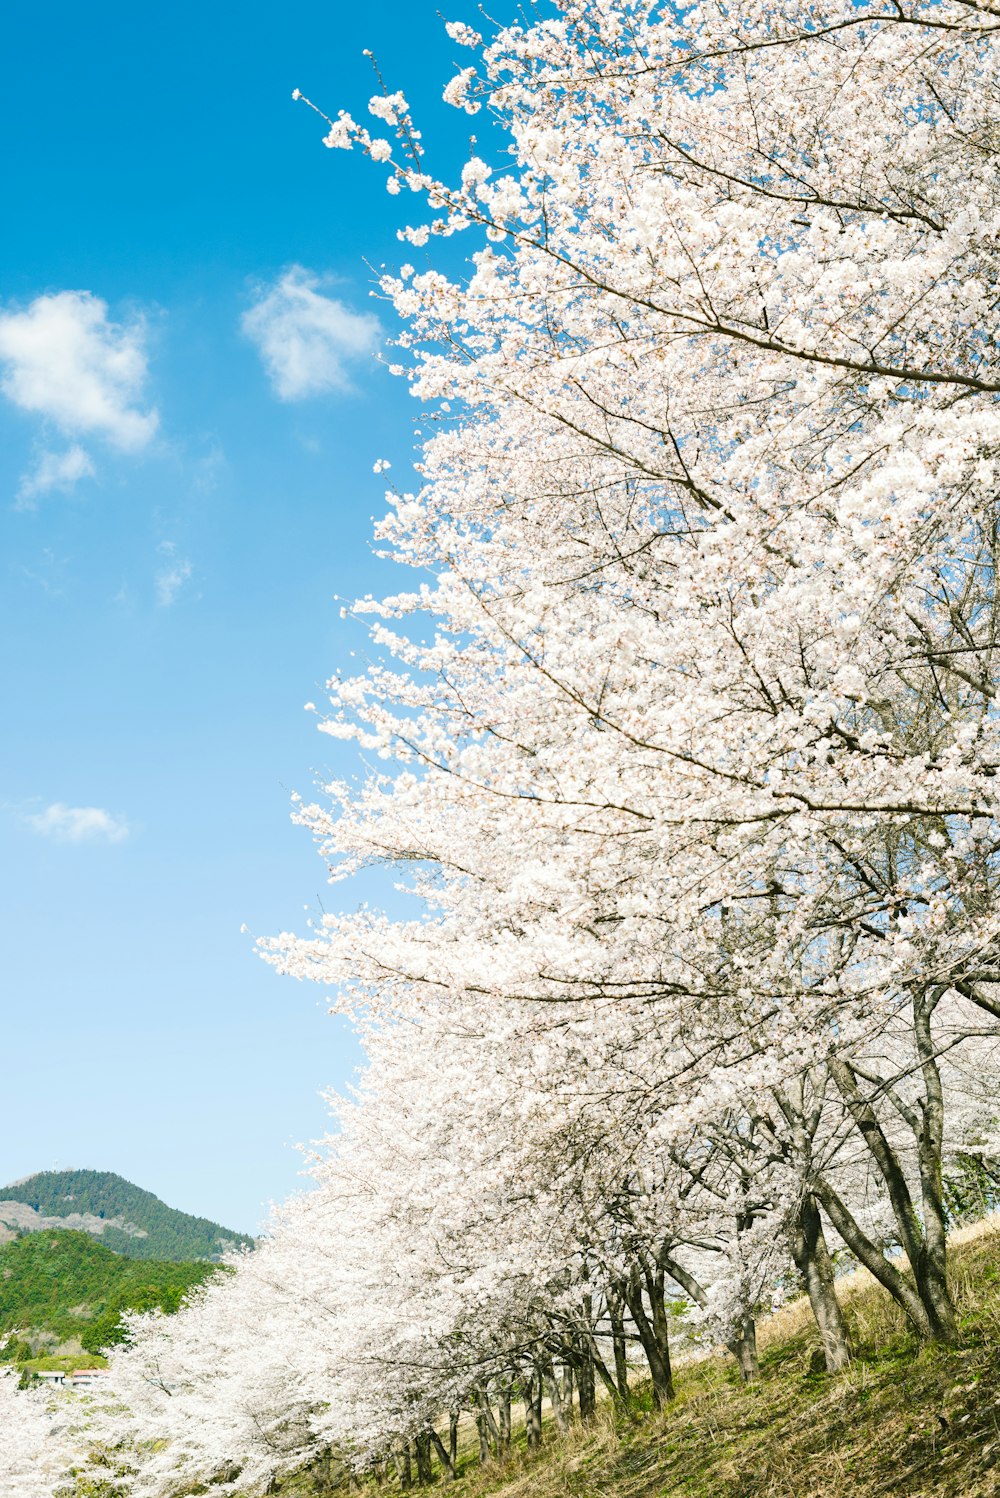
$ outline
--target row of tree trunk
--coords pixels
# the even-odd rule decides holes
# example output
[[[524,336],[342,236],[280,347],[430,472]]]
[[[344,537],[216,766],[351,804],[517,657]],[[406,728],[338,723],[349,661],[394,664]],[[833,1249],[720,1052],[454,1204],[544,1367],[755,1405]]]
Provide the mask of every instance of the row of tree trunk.
[[[916,1195],[873,1105],[872,1096],[888,1092],[887,1084],[838,1057],[829,1062],[829,1073],[856,1128],[891,1207],[899,1241],[895,1246],[873,1242],[825,1172],[814,1165],[810,1151],[820,1112],[779,1093],[775,1098],[785,1121],[780,1148],[787,1163],[795,1162],[803,1188],[787,1223],[789,1247],[817,1324],[825,1369],[833,1375],[844,1370],[854,1356],[848,1325],[837,1295],[835,1269],[824,1228],[824,1215],[856,1260],[890,1293],[920,1339],[950,1341],[956,1337],[956,1319],[947,1276],[946,1210],[942,1166],[944,1105],[930,1023],[937,994],[915,995],[912,1021],[923,1095],[912,1107],[895,1100],[912,1131],[918,1175]],[[557,1430],[567,1429],[575,1411],[586,1421],[594,1412],[599,1381],[620,1411],[631,1414],[636,1407],[628,1353],[629,1342],[641,1345],[656,1406],[664,1409],[674,1397],[670,1352],[668,1284],[677,1284],[696,1305],[707,1305],[706,1290],[665,1247],[655,1257],[637,1249],[630,1272],[609,1285],[601,1318],[585,1296],[572,1333],[554,1328],[547,1350],[512,1365],[506,1374],[481,1383],[471,1405],[482,1463],[504,1460],[511,1448],[515,1404],[521,1404],[527,1448],[541,1444],[543,1399],[548,1398]],[[447,1443],[431,1428],[394,1450],[391,1456],[402,1488],[432,1481],[434,1457],[444,1478],[456,1478],[459,1412],[450,1415]],[[759,1378],[754,1307],[748,1304],[733,1328],[728,1345],[744,1382]]]

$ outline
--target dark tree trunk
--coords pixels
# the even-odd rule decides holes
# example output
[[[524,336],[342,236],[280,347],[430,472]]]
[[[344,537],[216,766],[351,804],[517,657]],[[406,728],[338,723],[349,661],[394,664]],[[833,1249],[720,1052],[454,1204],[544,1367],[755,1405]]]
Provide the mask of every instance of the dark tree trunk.
[[[460,1412],[453,1409],[449,1414],[449,1456],[452,1466],[455,1467],[457,1460],[458,1432]]]
[[[621,1309],[624,1303],[619,1297],[617,1316],[622,1335],[616,1340],[612,1333],[612,1351],[615,1370],[610,1369],[601,1354],[596,1336],[592,1334],[581,1340],[581,1346],[585,1343],[589,1353],[589,1363],[591,1374],[599,1378],[617,1410],[631,1417],[635,1414],[635,1401],[628,1379],[628,1369],[625,1357],[625,1340]],[[595,1382],[593,1400],[590,1404],[591,1414],[596,1406],[596,1386]],[[567,1404],[568,1411],[572,1410],[571,1397]],[[574,1348],[574,1356],[579,1364],[578,1352]]]
[[[743,1313],[726,1346],[736,1359],[742,1382],[747,1383],[759,1378],[760,1372],[757,1356],[755,1319],[752,1313],[748,1310]],[[708,1304],[708,1295],[699,1281],[671,1256],[665,1255],[662,1260],[665,1270],[697,1305],[704,1309]]]
[[[481,1410],[477,1409],[475,1413],[475,1417],[479,1442],[479,1455],[480,1463],[484,1465],[490,1460],[490,1451],[487,1426]]]
[[[649,1368],[655,1402],[658,1408],[664,1408],[674,1397],[669,1349],[668,1327],[663,1298],[663,1273],[642,1273],[636,1268],[630,1277],[624,1293]],[[643,1300],[644,1287],[650,1302],[650,1310],[648,1315]]]
[[[924,1228],[922,1249],[913,1268],[922,1299],[927,1309],[934,1338],[949,1342],[957,1338],[956,1318],[947,1278],[947,1221],[944,1200],[942,1169],[944,1122],[944,1099],[935,1046],[931,1029],[931,1017],[941,994],[931,989],[914,997],[914,1031],[924,1088],[924,1097],[917,1140]]]
[[[943,1099],[930,1022],[938,994],[932,991],[913,996],[914,1034],[925,1094],[916,1111],[899,1102],[899,1110],[915,1134],[920,1172],[922,1217],[916,1208],[897,1154],[888,1140],[870,1102],[863,1095],[854,1069],[844,1058],[833,1058],[829,1067],[848,1110],[884,1182],[897,1227],[899,1239],[910,1266],[923,1312],[914,1314],[909,1305],[900,1300],[915,1329],[924,1339],[953,1340],[956,1334],[954,1310],[947,1284],[945,1222],[941,1176],[941,1156],[943,1136]],[[833,1224],[841,1231],[824,1199]]]
[[[813,1184],[813,1194],[825,1210],[832,1224],[850,1250],[897,1302],[905,1313],[917,1335],[925,1340],[932,1339],[933,1333],[926,1308],[917,1290],[865,1233],[830,1183],[819,1177]]]
[[[596,1407],[596,1395],[595,1362],[592,1347],[584,1344],[580,1350],[576,1371],[579,1412],[582,1421],[588,1421],[594,1414]]]
[[[494,1449],[498,1454],[500,1445],[500,1432],[492,1409],[486,1388],[479,1388],[478,1393],[478,1403],[480,1412],[488,1438],[493,1444]]]
[[[311,1474],[315,1483],[318,1494],[329,1493],[333,1488],[332,1469],[332,1453],[328,1448],[320,1456],[314,1466]]]
[[[522,1378],[522,1395],[524,1410],[527,1445],[529,1449],[533,1449],[540,1444],[541,1436],[540,1397],[536,1404],[534,1385],[536,1376],[531,1373]]]
[[[412,1473],[410,1451],[409,1445],[405,1443],[399,1448],[393,1448],[392,1455],[399,1479],[401,1488],[405,1490],[412,1486]]]
[[[453,1459],[441,1440],[436,1430],[432,1429],[429,1433],[429,1439],[437,1453],[446,1480],[453,1481],[457,1478]]]
[[[608,1311],[610,1324],[615,1372],[615,1382],[621,1401],[628,1403],[629,1397],[627,1356],[623,1312],[623,1300],[612,1292],[608,1297]]]
[[[509,1454],[511,1441],[512,1419],[511,1415],[512,1387],[509,1380],[503,1383],[498,1409],[499,1419],[499,1450],[501,1457]]]
[[[428,1434],[423,1433],[416,1436],[414,1442],[416,1457],[418,1484],[422,1486],[429,1484],[433,1476],[430,1452],[430,1438]]]
[[[597,1346],[596,1338],[591,1335],[582,1340],[584,1350],[573,1353],[578,1365],[577,1382],[580,1389],[581,1413],[593,1414],[596,1404],[596,1378],[600,1380],[617,1408],[630,1413],[633,1409],[634,1402],[630,1391],[623,1397],[615,1377],[601,1356]],[[571,1403],[566,1409],[572,1410]]]

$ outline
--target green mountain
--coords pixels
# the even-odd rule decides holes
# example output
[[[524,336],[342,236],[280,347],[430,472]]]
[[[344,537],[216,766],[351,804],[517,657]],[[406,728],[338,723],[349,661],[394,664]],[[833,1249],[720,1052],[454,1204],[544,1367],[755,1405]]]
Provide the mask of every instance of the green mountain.
[[[106,1247],[131,1259],[188,1261],[199,1260],[217,1261],[226,1248],[254,1245],[251,1236],[231,1231],[215,1222],[171,1209],[152,1193],[142,1190],[114,1173],[88,1170],[44,1171],[0,1189],[0,1241],[16,1234],[63,1228],[81,1231],[99,1238]]]
[[[115,1253],[84,1232],[69,1229],[28,1233],[0,1247],[0,1344],[0,1359],[23,1361],[30,1350],[56,1350],[65,1344],[78,1342],[92,1354],[122,1339],[119,1317],[124,1310],[177,1310],[188,1292],[218,1270],[213,1264],[129,1259]]]

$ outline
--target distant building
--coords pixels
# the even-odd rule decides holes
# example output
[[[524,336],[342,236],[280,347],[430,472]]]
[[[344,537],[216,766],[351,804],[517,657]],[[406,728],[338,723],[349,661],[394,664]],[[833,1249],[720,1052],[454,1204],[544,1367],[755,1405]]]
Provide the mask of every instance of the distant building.
[[[94,1387],[109,1376],[109,1370],[105,1368],[90,1368],[88,1369],[79,1369],[68,1372],[64,1370],[39,1370],[33,1375],[40,1381],[49,1387],[74,1388]]]

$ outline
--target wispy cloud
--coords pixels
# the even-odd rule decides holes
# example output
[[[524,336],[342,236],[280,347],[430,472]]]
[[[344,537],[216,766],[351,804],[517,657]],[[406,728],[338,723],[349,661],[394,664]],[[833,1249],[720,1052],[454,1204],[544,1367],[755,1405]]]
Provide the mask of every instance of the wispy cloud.
[[[89,455],[81,446],[75,444],[63,452],[42,451],[34,468],[23,476],[17,495],[16,508],[24,510],[36,508],[38,497],[52,490],[69,491],[81,478],[94,476],[94,467]]]
[[[195,489],[206,494],[214,493],[227,470],[228,464],[224,450],[218,442],[213,442],[203,456],[194,461],[192,472],[192,484]]]
[[[124,818],[97,807],[72,807],[57,801],[40,813],[30,816],[28,820],[38,834],[59,842],[78,843],[90,841],[120,842],[128,838],[129,828]]]
[[[63,584],[68,558],[57,556],[50,548],[46,547],[41,550],[36,561],[31,564],[22,564],[19,570],[24,578],[40,587],[44,593],[52,597],[63,596]]]
[[[108,304],[88,291],[62,291],[40,296],[22,310],[0,311],[0,392],[24,411],[37,414],[71,436],[90,434],[99,436],[121,451],[136,451],[148,444],[157,429],[157,411],[141,408],[148,370],[145,346],[145,327],[140,319],[118,324],[110,319]]]
[[[300,266],[290,266],[272,287],[260,287],[257,302],[242,317],[243,332],[256,344],[277,396],[288,401],[351,388],[346,366],[374,351],[382,331],[376,316],[355,312],[342,302],[321,292],[322,279]]]
[[[192,564],[186,560],[178,560],[160,572],[156,578],[157,600],[159,606],[167,608],[172,605],[181,589],[193,574]]]

